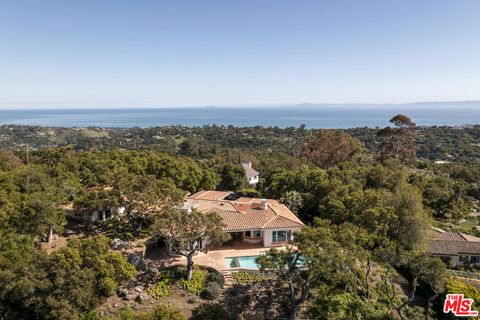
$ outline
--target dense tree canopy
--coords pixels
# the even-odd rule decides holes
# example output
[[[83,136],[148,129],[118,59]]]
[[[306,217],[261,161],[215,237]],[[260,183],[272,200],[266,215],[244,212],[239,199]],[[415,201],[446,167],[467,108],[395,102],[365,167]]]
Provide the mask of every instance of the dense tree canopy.
[[[337,130],[322,130],[315,134],[313,133],[307,137],[304,147],[301,154],[308,159],[314,164],[320,167],[328,168],[342,162],[350,161],[356,157],[359,158],[363,150],[362,143],[347,133]]]
[[[71,240],[68,246],[48,255],[42,250],[37,248],[30,238],[11,233],[2,232],[0,239],[0,316],[11,319],[79,319],[80,314],[93,309],[103,298],[111,295],[119,284],[133,277],[135,273],[134,267],[119,253],[110,251],[108,240],[102,236],[79,240]]]
[[[187,258],[187,280],[191,280],[193,267],[193,256],[199,252],[205,250],[202,246],[202,242],[209,242],[209,246],[221,243],[229,239],[230,236],[222,230],[224,225],[220,216],[213,212],[202,213],[195,210],[189,211],[170,208],[162,212],[153,227],[153,235],[164,237],[172,251]]]
[[[178,253],[186,255],[190,271],[201,240],[226,240],[219,216],[170,209],[180,207],[184,195],[202,190],[236,191],[248,196],[273,198],[285,204],[305,222],[307,227],[294,236],[294,244],[286,251],[273,250],[258,259],[262,269],[269,272],[276,286],[268,287],[270,299],[279,301],[279,316],[302,316],[321,319],[377,319],[434,317],[447,290],[462,290],[473,296],[479,291],[446,276],[443,262],[429,258],[424,250],[431,226],[449,227],[475,236],[478,217],[472,215],[480,198],[480,148],[480,126],[462,128],[434,127],[417,127],[408,116],[398,115],[391,119],[392,126],[380,130],[365,128],[342,130],[323,130],[300,128],[237,128],[226,126],[102,129],[94,128],[76,129],[9,126],[0,127],[1,145],[12,150],[0,150],[0,319],[77,319],[88,314],[93,320],[98,315],[93,310],[120,286],[135,275],[135,270],[121,254],[110,251],[108,239],[94,233],[103,233],[112,238],[135,241],[150,234],[161,235]],[[91,228],[85,228],[85,239],[71,239],[67,245],[47,252],[40,247],[61,234],[65,224],[65,206],[91,217]],[[248,185],[240,162],[250,160],[260,173],[260,182],[254,187]],[[124,207],[124,214],[107,221],[93,221],[94,213],[110,207]],[[157,319],[152,314],[132,312],[131,319]],[[159,309],[158,314],[165,314],[173,319],[181,318],[176,311]],[[25,144],[29,145],[29,160],[26,159]]]

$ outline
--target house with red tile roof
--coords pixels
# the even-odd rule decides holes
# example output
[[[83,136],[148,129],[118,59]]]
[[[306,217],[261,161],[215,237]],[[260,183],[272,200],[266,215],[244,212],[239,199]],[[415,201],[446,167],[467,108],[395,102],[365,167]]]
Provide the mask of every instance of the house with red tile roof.
[[[471,264],[480,265],[480,238],[459,232],[446,231],[438,228],[432,228],[433,232],[432,236],[428,243],[428,251],[431,256],[438,257],[447,262],[452,262],[457,266]]]
[[[225,225],[225,231],[230,233],[232,240],[226,244],[231,246],[240,243],[245,243],[256,244],[260,246],[267,247],[283,246],[293,240],[293,231],[300,229],[304,226],[301,220],[283,204],[275,200],[246,197],[238,197],[233,192],[215,191],[201,191],[187,197],[182,208],[186,210],[190,210],[194,209],[202,212],[215,212],[222,218]],[[206,248],[208,241],[201,246]]]

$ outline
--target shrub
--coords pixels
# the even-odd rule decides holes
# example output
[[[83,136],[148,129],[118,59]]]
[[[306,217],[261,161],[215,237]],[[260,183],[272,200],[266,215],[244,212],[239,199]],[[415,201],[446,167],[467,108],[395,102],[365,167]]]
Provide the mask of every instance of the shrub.
[[[136,312],[129,307],[124,308],[115,314],[112,318],[107,318],[113,320],[186,320],[186,318],[182,315],[180,311],[169,306],[163,305],[159,305],[155,310],[148,312],[144,313],[140,313]]]
[[[474,299],[474,305],[472,306],[474,309],[478,309],[480,305],[480,291],[475,287],[457,278],[452,277],[447,280],[444,294],[453,293],[460,293],[464,294],[468,298]]]
[[[114,294],[116,289],[117,289],[117,283],[111,278],[109,277],[107,277],[100,280],[99,287],[100,291],[104,296],[108,297]]]
[[[203,304],[197,308],[193,311],[192,316],[189,320],[234,320],[237,318],[226,309],[220,305],[216,304]]]
[[[170,295],[170,281],[166,279],[162,279],[162,280],[158,282],[154,285],[146,290],[146,293],[152,297],[156,299],[161,299],[166,297]]]
[[[213,300],[217,298],[220,294],[222,289],[221,289],[220,285],[216,282],[210,282],[208,283],[207,283],[204,289],[201,294],[201,297],[208,300]]]
[[[215,270],[209,270],[209,273],[207,277],[207,283],[214,282],[218,284],[221,289],[224,285],[224,279],[223,275],[219,272]]]
[[[257,273],[245,272],[234,272],[236,273],[232,273],[232,276],[237,283],[242,284],[247,284],[256,282],[260,282],[265,280],[265,277],[262,275]]]
[[[199,295],[201,294],[205,285],[207,277],[207,271],[203,270],[194,270],[192,274],[192,279],[187,281],[187,280],[182,279],[181,282],[183,288],[190,293],[194,294]]]
[[[182,315],[180,311],[169,306],[161,305],[160,304],[153,312],[149,314],[144,318],[140,318],[139,320],[186,320],[186,318]]]
[[[101,320],[100,316],[97,310],[92,310],[86,314],[80,319],[84,320]]]

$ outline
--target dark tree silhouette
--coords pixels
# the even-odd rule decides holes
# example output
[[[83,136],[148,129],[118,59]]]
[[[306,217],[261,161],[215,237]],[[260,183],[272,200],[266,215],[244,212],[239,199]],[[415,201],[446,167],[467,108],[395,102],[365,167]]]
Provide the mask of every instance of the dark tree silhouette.
[[[376,135],[380,138],[380,142],[378,150],[378,156],[381,161],[391,158],[395,158],[400,160],[404,163],[408,163],[412,162],[416,154],[416,148],[415,141],[416,139],[414,129],[416,125],[407,115],[398,114],[390,119],[390,123],[396,125],[393,128],[389,126],[378,131]]]

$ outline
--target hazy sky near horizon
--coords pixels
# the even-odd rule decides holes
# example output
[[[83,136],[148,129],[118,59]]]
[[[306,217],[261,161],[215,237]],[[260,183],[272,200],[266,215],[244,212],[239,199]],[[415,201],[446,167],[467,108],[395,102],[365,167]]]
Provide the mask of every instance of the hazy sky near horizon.
[[[121,107],[285,104],[306,102],[331,103],[367,102],[371,103],[455,100],[480,100],[480,1],[476,0],[394,0],[352,1],[257,0],[227,1],[93,0],[71,1],[1,0],[0,5],[0,107]]]

